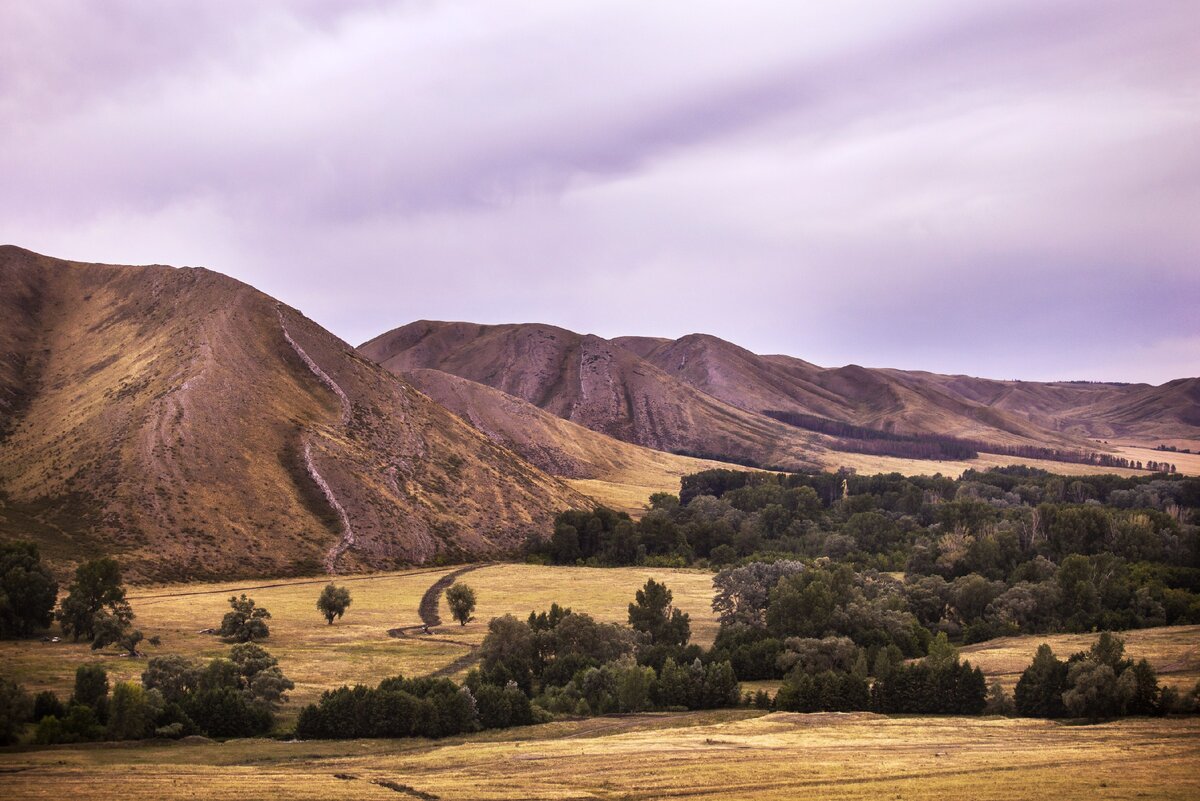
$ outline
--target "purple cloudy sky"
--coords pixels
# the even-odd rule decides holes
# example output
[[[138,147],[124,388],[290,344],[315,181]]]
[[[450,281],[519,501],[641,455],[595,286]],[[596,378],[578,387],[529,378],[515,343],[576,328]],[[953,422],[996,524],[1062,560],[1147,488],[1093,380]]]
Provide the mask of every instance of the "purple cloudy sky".
[[[549,322],[602,335],[714,333],[760,352],[785,352],[822,364],[853,363],[1034,379],[1079,378],[1160,382],[1200,370],[1200,2],[1120,2],[660,2],[162,2],[41,0],[0,5],[0,241],[89,262],[199,264],[238,277],[294,305],[353,344],[417,318]]]

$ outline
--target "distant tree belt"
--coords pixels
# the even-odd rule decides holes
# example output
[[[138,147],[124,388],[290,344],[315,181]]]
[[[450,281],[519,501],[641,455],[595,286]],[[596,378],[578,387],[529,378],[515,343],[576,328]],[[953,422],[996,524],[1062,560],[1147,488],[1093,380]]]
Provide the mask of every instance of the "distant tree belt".
[[[981,452],[1014,457],[1132,469],[1147,469],[1153,472],[1176,472],[1174,465],[1164,462],[1142,462],[1104,453],[1059,449],[1028,445],[1001,445],[983,441],[936,434],[903,434],[861,426],[816,415],[778,410],[763,410],[763,414],[791,426],[839,438],[833,444],[834,449],[849,452],[932,460],[974,459]]]

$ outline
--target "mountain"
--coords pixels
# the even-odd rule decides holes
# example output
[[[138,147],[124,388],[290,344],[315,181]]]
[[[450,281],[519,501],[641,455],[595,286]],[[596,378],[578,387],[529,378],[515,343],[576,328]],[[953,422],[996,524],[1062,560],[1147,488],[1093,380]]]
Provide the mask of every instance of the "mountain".
[[[523,400],[557,416],[613,438],[662,451],[795,468],[816,466],[813,456],[821,450],[815,436],[756,413],[743,410],[675,378],[629,350],[601,338],[546,325],[488,325],[419,321],[379,336],[359,347],[360,353],[401,376],[416,368],[435,369],[486,385]]]
[[[118,554],[132,578],[157,580],[357,570],[423,562],[435,557],[484,557],[514,550],[532,530],[547,530],[556,511],[589,503],[588,499],[492,440],[294,310],[235,280],[202,268],[130,267],[65,262],[6,245],[0,248],[0,536],[34,538],[54,564],[62,566],[99,553]]]
[[[538,324],[491,325],[419,321],[383,334],[359,347],[364,355],[403,375],[415,369],[436,369],[493,387],[595,431],[656,449],[703,454],[714,458],[788,467],[835,464],[846,442],[837,435],[772,425],[781,412],[808,415],[900,436],[953,437],[986,443],[997,450],[1027,446],[1075,451],[1104,450],[1093,440],[1111,438],[1150,444],[1200,442],[1200,379],[1182,379],[1162,386],[1004,381],[857,366],[826,368],[786,355],[759,355],[714,336],[695,334],[676,339],[621,337],[610,340]]]

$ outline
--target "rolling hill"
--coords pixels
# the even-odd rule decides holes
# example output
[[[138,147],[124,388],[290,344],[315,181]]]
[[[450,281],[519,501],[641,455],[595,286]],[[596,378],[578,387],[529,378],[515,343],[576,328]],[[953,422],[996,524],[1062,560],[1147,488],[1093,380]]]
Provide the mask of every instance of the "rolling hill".
[[[356,570],[426,562],[436,557],[484,557],[511,551],[561,509],[589,503],[577,492],[493,441],[294,310],[244,284],[206,269],[117,266],[64,262],[5,245],[0,253],[0,536],[33,538],[58,568],[98,553],[118,554],[134,579],[225,577]]]
[[[416,368],[434,369],[492,387],[586,428],[626,442],[668,452],[733,461],[794,468],[815,467],[814,455],[822,450],[816,436],[726,402],[677,379],[632,352],[602,338],[544,325],[484,325],[419,321],[377,337],[359,348],[362,354],[401,376]]]
[[[430,368],[481,383],[527,401],[552,414],[613,437],[652,448],[726,460],[792,468],[836,463],[845,444],[836,435],[778,425],[772,414],[797,413],[901,436],[956,437],[996,448],[1031,447],[1078,451],[1107,450],[1097,439],[1142,443],[1200,443],[1200,379],[1181,379],[1162,386],[1005,381],[856,366],[826,368],[786,355],[759,355],[713,336],[694,334],[676,340],[642,337],[621,337],[609,340],[539,324],[485,325],[420,320],[384,334],[360,346],[361,353],[399,374]]]

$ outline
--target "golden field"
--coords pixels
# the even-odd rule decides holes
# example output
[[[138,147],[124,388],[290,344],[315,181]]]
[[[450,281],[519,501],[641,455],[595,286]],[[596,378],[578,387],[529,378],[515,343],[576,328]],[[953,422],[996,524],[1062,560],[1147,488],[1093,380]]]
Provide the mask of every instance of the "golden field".
[[[202,743],[95,745],[0,753],[0,797],[15,800],[74,797],[118,801],[189,799],[345,799],[436,798],[446,801],[504,799],[835,799],[990,800],[1051,797],[1061,801],[1138,798],[1191,800],[1200,796],[1200,719],[1131,719],[1090,727],[1027,719],[880,716],[869,714],[803,714],[720,711],[602,717],[432,741],[410,740],[280,742],[261,740]]]
[[[1192,689],[1200,679],[1200,625],[1185,625],[1125,631],[1120,633],[1125,642],[1125,656],[1136,660],[1146,658],[1159,674],[1160,683],[1174,685],[1182,689]],[[997,678],[1010,689],[1015,685],[1022,672],[1032,660],[1038,646],[1047,642],[1061,660],[1077,652],[1086,650],[1097,640],[1097,633],[1079,634],[1026,635],[1000,638],[960,648],[961,655],[980,667],[990,679]]]
[[[490,618],[509,613],[523,618],[556,602],[608,622],[624,622],[635,592],[649,577],[667,583],[674,593],[676,605],[691,615],[694,639],[707,647],[715,637],[717,622],[711,610],[712,574],[703,571],[644,568],[607,569],[500,564],[479,567],[459,579],[476,589],[479,601],[474,620],[462,627],[453,622],[442,603],[442,621],[433,639],[396,638],[388,635],[390,629],[420,625],[417,607],[427,588],[453,567],[334,578],[351,590],[352,604],[345,616],[330,627],[314,606],[326,579],[292,579],[276,581],[173,585],[135,588],[129,595],[136,617],[133,624],[148,637],[161,636],[162,647],[143,645],[147,655],[178,653],[201,659],[227,654],[229,646],[214,636],[198,632],[219,625],[231,594],[246,593],[272,613],[270,638],[262,644],[279,659],[282,670],[297,684],[282,712],[285,722],[296,714],[299,706],[315,700],[322,691],[345,684],[374,683],[395,674],[423,675],[452,663],[482,641]],[[68,696],[77,665],[90,661],[102,662],[114,680],[135,679],[144,670],[146,660],[122,658],[115,652],[92,652],[86,643],[44,643],[38,640],[0,641],[2,674],[22,682],[31,693],[49,689]]]

